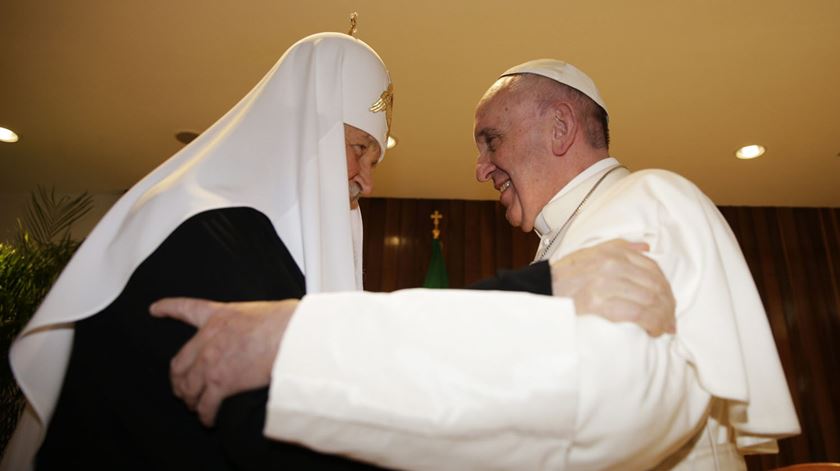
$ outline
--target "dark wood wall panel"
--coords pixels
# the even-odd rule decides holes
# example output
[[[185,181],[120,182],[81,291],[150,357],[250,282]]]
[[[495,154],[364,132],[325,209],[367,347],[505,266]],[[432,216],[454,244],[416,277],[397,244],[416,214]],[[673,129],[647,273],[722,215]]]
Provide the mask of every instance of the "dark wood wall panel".
[[[779,455],[749,457],[750,469],[770,469],[782,465],[812,461],[840,461],[840,379],[840,348],[837,341],[840,337],[840,282],[837,275],[840,262],[840,209],[814,208],[779,208],[721,207],[722,211],[739,240],[765,305],[803,431],[802,435],[781,441]]]
[[[493,275],[497,270],[523,266],[531,261],[539,241],[535,235],[512,228],[506,221],[503,208],[492,201],[437,200],[429,199],[368,198],[360,200],[365,228],[364,245],[365,288],[370,291],[387,291],[422,286],[431,254],[431,243],[433,223],[430,216],[436,210],[444,215],[440,222],[441,240],[451,288],[461,288],[468,284]]]
[[[765,306],[803,431],[800,436],[780,441],[780,454],[748,457],[748,465],[752,471],[811,461],[840,461],[840,305],[840,208],[786,208],[720,207],[739,241]],[[494,201],[480,201],[371,198],[362,200],[365,229],[365,286],[370,291],[389,291],[422,285],[431,255],[431,213],[436,210],[442,212],[441,237],[451,287],[458,288],[493,274],[498,270],[522,266],[531,261],[538,243],[537,236],[510,227],[504,216],[504,208]]]

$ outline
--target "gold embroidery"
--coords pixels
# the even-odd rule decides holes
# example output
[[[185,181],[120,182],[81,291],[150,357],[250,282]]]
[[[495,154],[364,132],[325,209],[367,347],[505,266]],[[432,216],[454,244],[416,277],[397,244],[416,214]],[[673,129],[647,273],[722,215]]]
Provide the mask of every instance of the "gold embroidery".
[[[374,104],[370,106],[369,111],[376,113],[385,111],[388,134],[386,135],[390,135],[391,124],[393,109],[393,94],[394,88],[391,82],[388,87]]]

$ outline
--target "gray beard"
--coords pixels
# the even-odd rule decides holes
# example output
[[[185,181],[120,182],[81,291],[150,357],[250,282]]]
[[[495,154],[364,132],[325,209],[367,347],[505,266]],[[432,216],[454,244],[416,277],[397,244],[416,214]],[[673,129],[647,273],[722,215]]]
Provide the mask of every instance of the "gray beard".
[[[362,189],[360,185],[356,182],[349,182],[349,198],[351,207],[355,207],[361,194]]]

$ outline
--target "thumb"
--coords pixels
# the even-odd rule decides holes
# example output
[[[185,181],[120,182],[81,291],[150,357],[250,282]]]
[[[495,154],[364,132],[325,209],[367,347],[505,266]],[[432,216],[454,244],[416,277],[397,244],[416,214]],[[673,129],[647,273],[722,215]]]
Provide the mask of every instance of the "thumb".
[[[641,252],[646,252],[650,250],[650,247],[648,243],[644,242],[626,241],[625,239],[625,243],[627,248]]]
[[[157,301],[150,306],[149,311],[153,317],[170,317],[192,325],[198,328],[202,327],[207,321],[222,310],[223,304],[216,302],[202,299],[179,297],[181,298],[165,298]]]

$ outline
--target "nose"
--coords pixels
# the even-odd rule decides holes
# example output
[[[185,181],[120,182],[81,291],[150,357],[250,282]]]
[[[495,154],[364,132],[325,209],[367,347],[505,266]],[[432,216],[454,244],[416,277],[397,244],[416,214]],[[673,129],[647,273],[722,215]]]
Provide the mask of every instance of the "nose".
[[[492,178],[492,173],[496,170],[496,166],[482,153],[478,157],[476,163],[476,167],[475,174],[476,180],[483,183],[488,181]]]
[[[373,165],[364,157],[358,160],[353,158],[353,164],[349,164],[348,171],[351,180],[359,184],[362,189],[361,195],[368,196],[373,190]]]
[[[362,194],[366,196],[370,194],[373,190],[373,168],[369,165],[361,165],[361,170],[359,171],[359,175],[356,180],[362,188]]]
[[[359,174],[360,170],[360,165],[357,158],[348,151],[347,157],[346,162],[347,160],[347,169],[348,177],[351,181]]]

